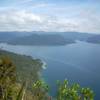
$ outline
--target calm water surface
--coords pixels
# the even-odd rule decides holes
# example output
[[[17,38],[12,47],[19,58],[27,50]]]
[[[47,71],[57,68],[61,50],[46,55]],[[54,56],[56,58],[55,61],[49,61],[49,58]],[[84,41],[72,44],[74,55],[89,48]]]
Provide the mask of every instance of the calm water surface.
[[[81,86],[88,87],[92,88],[95,92],[96,93],[95,100],[99,100],[100,98],[99,94],[100,88],[100,45],[98,44],[91,44],[83,42],[77,41],[77,43],[64,46],[23,46],[15,45],[17,46],[11,45],[10,45],[2,43],[1,42],[0,47],[2,47],[2,49],[13,52],[20,54],[23,54],[32,56],[34,58],[39,58],[46,62],[48,67],[47,68],[47,69],[43,71],[43,77],[46,81],[53,89],[53,91],[51,91],[51,94],[54,95],[56,90],[56,80],[62,80],[67,79],[71,82],[78,82]]]

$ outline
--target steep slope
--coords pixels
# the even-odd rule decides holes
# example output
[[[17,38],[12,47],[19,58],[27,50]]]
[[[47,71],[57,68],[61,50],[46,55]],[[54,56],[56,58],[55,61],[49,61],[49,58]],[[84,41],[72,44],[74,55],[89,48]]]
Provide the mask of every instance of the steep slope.
[[[9,52],[0,50],[0,57],[4,56],[9,57],[10,57],[10,58],[16,67],[18,79],[18,81],[23,81],[27,79],[28,80],[32,80],[33,82],[33,79],[36,80],[39,78],[38,72],[40,72],[42,68],[42,64],[41,60],[37,59],[33,59],[29,56],[21,55]]]

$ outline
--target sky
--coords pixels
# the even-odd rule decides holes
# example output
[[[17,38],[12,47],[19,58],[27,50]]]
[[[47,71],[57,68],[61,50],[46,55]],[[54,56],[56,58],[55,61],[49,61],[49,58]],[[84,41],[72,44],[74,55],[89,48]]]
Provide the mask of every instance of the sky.
[[[0,31],[29,31],[27,32],[33,31],[37,31],[60,32],[71,31],[84,32],[91,33],[100,34],[100,0],[0,0]]]

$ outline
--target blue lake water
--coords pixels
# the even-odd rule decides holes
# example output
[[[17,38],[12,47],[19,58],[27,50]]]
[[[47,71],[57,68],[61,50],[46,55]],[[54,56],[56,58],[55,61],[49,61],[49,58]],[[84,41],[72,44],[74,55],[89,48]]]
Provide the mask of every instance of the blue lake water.
[[[77,42],[77,43],[72,44],[64,46],[22,46],[18,45],[14,46],[15,45],[10,45],[2,43],[1,42],[0,47],[2,47],[2,49],[13,52],[20,54],[23,54],[32,56],[34,58],[39,58],[46,62],[47,64],[47,69],[45,70],[43,70],[42,75],[45,80],[53,89],[53,91],[51,91],[52,95],[54,95],[55,91],[56,84],[56,80],[62,80],[67,79],[71,82],[76,82],[80,84],[81,86],[85,87],[89,87],[93,89],[96,95],[95,98],[95,100],[99,100],[100,98],[99,92],[100,90],[100,44],[92,44],[84,42],[78,41]]]

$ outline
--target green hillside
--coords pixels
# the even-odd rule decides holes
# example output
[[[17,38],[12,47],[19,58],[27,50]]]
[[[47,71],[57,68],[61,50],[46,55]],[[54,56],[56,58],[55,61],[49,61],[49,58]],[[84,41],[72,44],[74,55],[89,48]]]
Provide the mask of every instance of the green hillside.
[[[9,52],[0,50],[0,57],[3,56],[9,57],[12,61],[15,66],[16,64],[17,75],[18,81],[27,80],[25,79],[30,80],[34,80],[32,79],[37,80],[39,79],[38,71],[39,73],[42,69],[42,63],[40,59],[32,59],[32,57],[23,55],[19,55],[14,53]]]

